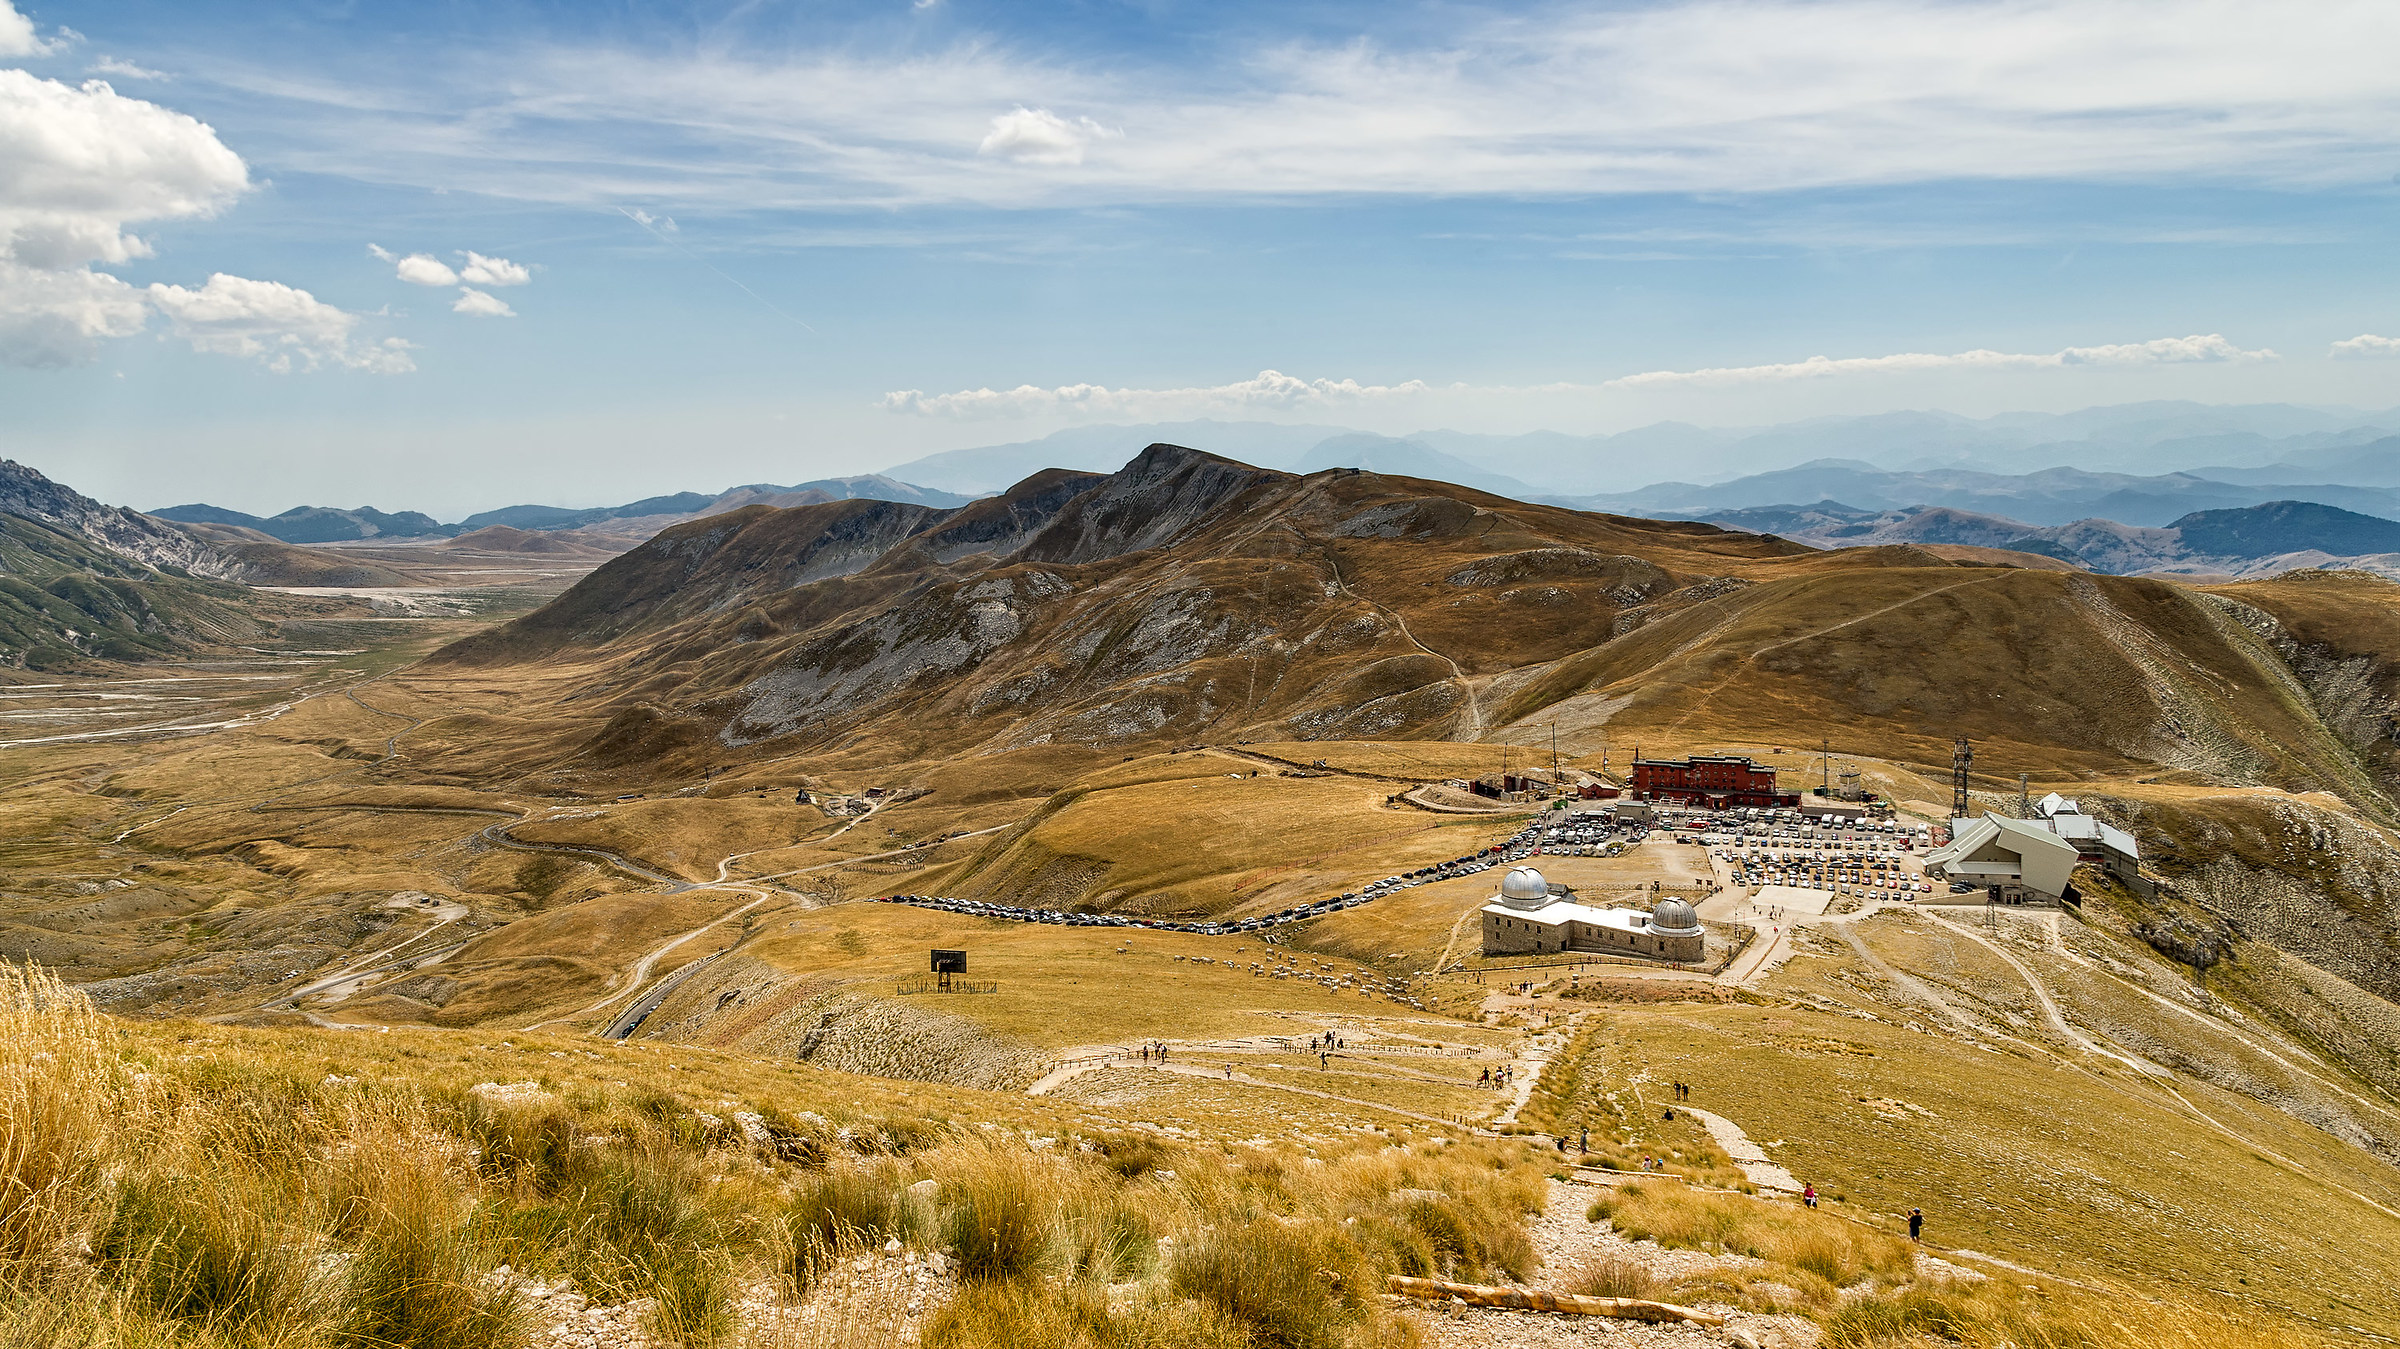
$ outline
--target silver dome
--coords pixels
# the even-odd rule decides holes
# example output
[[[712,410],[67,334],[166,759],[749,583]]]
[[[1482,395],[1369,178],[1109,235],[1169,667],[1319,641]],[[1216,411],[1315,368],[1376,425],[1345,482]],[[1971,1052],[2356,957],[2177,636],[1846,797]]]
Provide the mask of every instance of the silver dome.
[[[1651,912],[1649,925],[1652,931],[1665,935],[1684,936],[1702,933],[1701,923],[1693,906],[1684,900],[1669,898],[1659,902]]]
[[[1526,908],[1537,908],[1547,903],[1550,897],[1547,881],[1539,871],[1529,866],[1521,866],[1511,870],[1501,882],[1500,898],[1513,907]]]

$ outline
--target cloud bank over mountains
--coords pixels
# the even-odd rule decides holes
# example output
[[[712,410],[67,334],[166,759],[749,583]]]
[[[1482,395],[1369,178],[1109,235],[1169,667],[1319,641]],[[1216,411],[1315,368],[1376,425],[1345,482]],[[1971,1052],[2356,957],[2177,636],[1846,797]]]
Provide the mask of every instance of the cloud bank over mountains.
[[[1996,372],[2200,363],[2259,363],[2280,359],[2273,349],[2244,349],[2218,333],[2132,343],[2071,347],[2048,353],[2007,353],[1982,349],[1952,354],[1906,353],[1840,359],[1817,356],[1797,362],[1677,371],[1649,371],[1596,382],[1558,382],[1536,385],[1435,384],[1419,379],[1381,386],[1350,379],[1304,379],[1268,369],[1250,379],[1212,386],[1146,389],[1083,383],[1046,388],[1029,384],[1003,390],[984,388],[929,395],[917,389],[885,393],[878,404],[890,412],[965,420],[1058,416],[1153,419],[1300,410],[1318,411],[1439,394],[1512,397],[1603,392],[1607,390],[1680,385],[1703,386],[1935,371]]]

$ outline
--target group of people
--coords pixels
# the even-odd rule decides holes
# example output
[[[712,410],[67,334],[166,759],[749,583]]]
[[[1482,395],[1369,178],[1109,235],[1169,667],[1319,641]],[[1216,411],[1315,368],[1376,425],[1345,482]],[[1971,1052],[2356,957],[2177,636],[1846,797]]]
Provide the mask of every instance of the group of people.
[[[1496,1069],[1488,1067],[1481,1072],[1478,1085],[1485,1087],[1502,1087],[1513,1081],[1514,1065],[1504,1065]]]
[[[1672,1084],[1674,1099],[1680,1101],[1689,1101],[1691,1089],[1689,1084],[1676,1082]]]
[[[1152,1062],[1163,1064],[1167,1057],[1167,1049],[1165,1045],[1158,1043],[1151,1043],[1143,1046],[1140,1052],[1142,1059],[1146,1064]]]

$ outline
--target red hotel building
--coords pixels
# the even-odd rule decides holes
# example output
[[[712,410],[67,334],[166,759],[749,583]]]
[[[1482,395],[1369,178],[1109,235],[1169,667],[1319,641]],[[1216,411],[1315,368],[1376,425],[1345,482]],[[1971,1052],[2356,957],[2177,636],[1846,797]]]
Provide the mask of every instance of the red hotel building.
[[[1778,792],[1775,769],[1759,766],[1746,756],[1723,755],[1695,756],[1683,761],[1634,760],[1630,788],[1636,799],[1677,802],[1715,809],[1742,807],[1797,807],[1798,794]]]

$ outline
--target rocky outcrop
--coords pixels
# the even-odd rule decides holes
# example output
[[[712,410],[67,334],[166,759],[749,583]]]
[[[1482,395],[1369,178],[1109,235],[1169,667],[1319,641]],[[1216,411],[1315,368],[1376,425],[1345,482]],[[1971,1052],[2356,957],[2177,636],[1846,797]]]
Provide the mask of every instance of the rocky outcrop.
[[[203,576],[230,578],[234,566],[217,548],[169,524],[125,508],[105,505],[16,462],[0,459],[0,512],[32,519],[83,538],[95,546],[150,567],[187,572]]]

